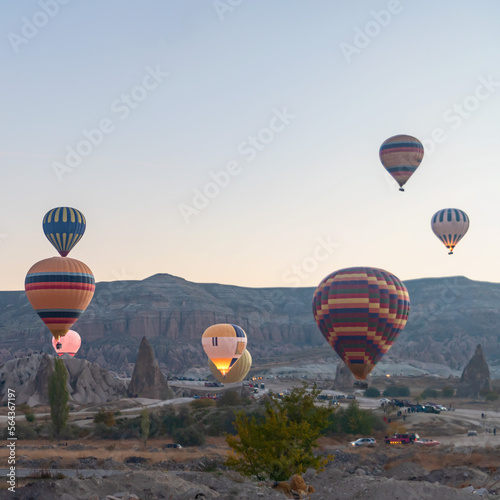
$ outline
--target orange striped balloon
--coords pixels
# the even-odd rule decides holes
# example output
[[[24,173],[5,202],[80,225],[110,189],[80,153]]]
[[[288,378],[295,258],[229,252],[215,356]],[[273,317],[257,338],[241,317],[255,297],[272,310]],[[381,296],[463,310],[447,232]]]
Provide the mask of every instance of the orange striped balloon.
[[[93,274],[87,265],[77,260],[66,257],[53,257],[34,264],[28,272],[25,281],[25,290],[29,302],[56,339],[65,335],[85,310],[92,299],[95,288],[95,282]]]

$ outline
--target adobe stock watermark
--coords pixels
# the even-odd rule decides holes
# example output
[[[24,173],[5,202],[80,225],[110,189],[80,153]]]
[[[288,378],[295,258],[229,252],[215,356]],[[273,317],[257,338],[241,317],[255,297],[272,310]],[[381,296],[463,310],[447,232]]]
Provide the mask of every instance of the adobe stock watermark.
[[[283,273],[282,280],[285,285],[292,287],[299,287],[319,268],[320,264],[331,258],[334,254],[336,249],[340,247],[339,243],[334,242],[330,236],[318,237],[309,255],[305,257],[298,263],[293,264],[290,268]],[[248,321],[250,326],[257,328],[266,322],[267,318],[276,311],[276,308],[282,307],[286,301],[287,297],[282,289],[278,288],[271,291],[268,299],[259,306],[259,310],[251,312],[248,316]]]
[[[198,215],[209,206],[212,200],[218,197],[222,191],[227,189],[233,178],[239,175],[244,171],[243,167],[238,160],[231,160],[226,165],[224,169],[216,172],[212,171],[209,174],[210,179],[200,188],[193,189],[193,196],[190,203],[182,203],[178,205],[178,209],[186,224],[190,223],[192,217]],[[239,155],[244,158],[247,163],[252,163],[262,151],[264,151],[275,139],[277,135],[282,133],[290,124],[292,120],[296,119],[296,115],[289,112],[286,106],[281,109],[274,108],[273,113],[267,125],[259,130],[255,135],[250,135],[238,145],[236,150]]]
[[[450,132],[459,129],[475,112],[479,110],[483,103],[492,97],[500,86],[500,81],[495,75],[478,76],[478,82],[473,91],[462,99],[461,101],[450,106],[442,113],[441,117],[446,126],[435,127],[427,137],[421,141],[424,148],[424,162],[426,157],[430,157],[436,150],[438,145],[442,144],[448,140]],[[387,173],[384,177],[389,187],[393,191],[399,191],[399,186],[395,180]]]
[[[81,132],[81,139],[73,146],[67,145],[65,149],[66,153],[64,163],[56,161],[52,162],[52,168],[59,182],[63,182],[63,175],[74,171],[83,161],[87,157],[93,153],[93,151],[103,143],[105,137],[115,131],[117,126],[113,118],[107,117],[103,117],[98,122],[96,128],[84,129]],[[146,73],[142,79],[141,83],[131,88],[129,93],[123,93],[117,98],[112,101],[109,107],[110,111],[116,115],[120,121],[124,121],[129,117],[133,110],[137,109],[142,102],[144,102],[151,92],[159,87],[169,75],[161,70],[158,64],[154,69],[150,66],[146,67]]]
[[[340,245],[332,240],[330,236],[317,238],[316,243],[310,255],[306,256],[299,264],[294,264],[283,274],[282,279],[285,284],[294,287],[298,287],[314,273],[318,270],[319,265],[329,259],[339,247]]]
[[[222,22],[227,13],[232,13],[235,9],[237,7],[244,1],[242,0],[214,0],[212,4],[216,13]]]
[[[444,308],[454,303],[461,295],[460,286],[458,282],[459,277],[454,277],[452,282],[450,279],[445,279],[438,298],[426,305],[426,307],[421,310],[415,311],[411,308],[410,312],[409,321],[411,321],[410,325],[412,329],[419,328],[423,328],[427,327],[429,320],[436,315],[443,312]]]
[[[6,35],[15,53],[19,52],[21,47],[27,45],[31,40],[37,36],[41,29],[47,26],[51,20],[58,14],[62,6],[67,5],[71,0],[39,0],[38,4],[40,8],[30,18],[26,17],[21,17],[21,24],[20,33],[10,32]]]
[[[371,11],[371,19],[365,23],[362,28],[356,26],[354,29],[354,35],[352,43],[342,42],[340,48],[348,64],[350,64],[355,54],[358,55],[371,44],[373,39],[379,36],[383,30],[392,22],[393,16],[400,14],[403,10],[403,6],[399,0],[390,0],[385,9],[378,11]]]
[[[462,126],[464,122],[470,118],[481,106],[483,102],[491,98],[500,86],[500,80],[496,80],[494,75],[488,75],[487,77],[481,76],[478,77],[478,83],[473,92],[465,97],[461,102],[453,104],[442,113],[442,119],[444,123],[449,124],[447,127],[437,127],[433,129],[429,137],[423,140],[424,149],[425,155],[429,156],[434,153],[438,144],[443,144],[448,138],[449,131],[456,130]]]

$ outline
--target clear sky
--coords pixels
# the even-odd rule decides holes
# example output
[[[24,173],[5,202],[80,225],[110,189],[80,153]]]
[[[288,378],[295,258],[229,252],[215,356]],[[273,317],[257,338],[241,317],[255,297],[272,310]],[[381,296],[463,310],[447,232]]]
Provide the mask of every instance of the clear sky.
[[[382,267],[404,280],[432,276],[464,275],[473,279],[499,282],[500,140],[500,3],[496,0],[384,0],[378,1],[300,0],[106,0],[29,0],[3,3],[0,21],[0,54],[3,66],[0,87],[0,290],[23,290],[25,275],[33,263],[56,254],[41,230],[42,217],[53,206],[73,206],[87,217],[87,232],[69,256],[89,264],[97,281],[143,278],[165,272],[198,282],[213,282],[250,286],[314,286],[333,270],[356,265]],[[383,140],[397,134],[410,134],[422,140],[427,154],[402,194],[380,163],[378,151]],[[430,229],[430,218],[437,210],[450,207],[463,209],[471,219],[470,229],[451,257]]]

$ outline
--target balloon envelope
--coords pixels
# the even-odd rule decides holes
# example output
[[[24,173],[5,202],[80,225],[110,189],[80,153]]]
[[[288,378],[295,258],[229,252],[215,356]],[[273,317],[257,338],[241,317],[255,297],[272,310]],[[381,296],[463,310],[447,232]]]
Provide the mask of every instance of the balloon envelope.
[[[52,344],[54,349],[59,356],[61,356],[64,354],[69,354],[73,357],[77,353],[81,345],[81,337],[77,332],[73,330],[69,330],[64,336],[61,336],[59,340],[56,340],[53,336],[52,340]],[[58,341],[61,344],[61,348],[58,350],[57,346]]]
[[[407,289],[397,277],[386,271],[380,269],[367,267],[355,267],[338,270],[323,279],[316,290],[313,299],[313,314],[320,330],[328,342],[346,364],[357,379],[364,380],[376,364],[390,348],[407,322],[409,311],[409,297]]]
[[[242,328],[236,325],[228,324],[216,324],[206,329],[202,337],[202,345],[205,352],[209,358],[220,372],[225,375],[231,366],[239,359],[246,347],[247,343],[247,338],[245,333]]]
[[[246,348],[241,356],[228,371],[225,376],[218,370],[214,363],[210,360],[208,361],[208,365],[212,374],[219,382],[224,383],[232,383],[241,382],[247,375],[251,367],[252,363],[252,358],[248,350]]]
[[[69,252],[78,242],[84,234],[86,226],[86,221],[84,216],[79,210],[69,207],[58,207],[47,212],[43,219],[43,231],[48,239],[60,254],[63,257],[67,256]]]
[[[422,161],[424,153],[424,149],[422,143],[414,137],[407,135],[396,135],[384,141],[380,148],[379,155],[382,164],[399,185],[401,191],[405,191],[402,187],[414,173]]]
[[[84,263],[77,260],[65,257],[53,257],[39,262],[32,266],[25,279],[25,289],[27,297],[32,306],[56,339],[65,335],[87,307],[93,296],[95,288],[95,281],[92,272]]]
[[[469,219],[466,213],[458,209],[447,208],[439,211],[434,214],[431,220],[431,227],[434,233],[450,251],[449,254],[453,254],[453,249],[467,232],[469,227]]]

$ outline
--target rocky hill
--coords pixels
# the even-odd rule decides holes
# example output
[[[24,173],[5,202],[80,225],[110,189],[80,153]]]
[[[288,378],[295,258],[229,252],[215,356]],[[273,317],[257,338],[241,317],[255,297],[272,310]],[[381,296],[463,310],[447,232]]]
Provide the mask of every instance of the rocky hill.
[[[0,367],[0,398],[4,404],[7,399],[7,388],[16,389],[16,404],[20,405],[25,403],[32,406],[49,404],[48,389],[48,381],[54,370],[54,358],[45,353],[31,355],[21,358],[9,360]],[[70,401],[77,403],[101,403],[121,398],[126,396],[126,386],[125,382],[115,379],[111,374],[96,363],[91,363],[84,359],[76,359],[64,354],[62,358],[68,373],[67,387],[70,397]]]
[[[145,336],[153,347],[162,369],[177,373],[189,366],[206,366],[206,358],[201,347],[200,337],[204,330],[213,323],[226,322],[238,324],[247,332],[254,362],[267,358],[326,344],[313,319],[311,304],[314,288],[248,288],[216,284],[197,284],[164,273],[139,281],[98,282],[93,302],[74,326],[84,340],[78,356],[98,363],[104,367],[131,376],[141,338]],[[387,357],[396,360],[412,360],[443,364],[455,369],[463,368],[473,354],[477,344],[481,342],[489,364],[500,358],[499,328],[500,322],[500,284],[473,281],[463,277],[415,279],[405,282],[410,294],[411,306],[409,322]],[[51,352],[50,335],[26,299],[25,292],[0,292],[0,362],[36,351]]]

